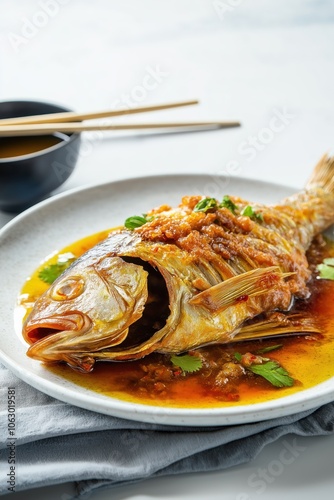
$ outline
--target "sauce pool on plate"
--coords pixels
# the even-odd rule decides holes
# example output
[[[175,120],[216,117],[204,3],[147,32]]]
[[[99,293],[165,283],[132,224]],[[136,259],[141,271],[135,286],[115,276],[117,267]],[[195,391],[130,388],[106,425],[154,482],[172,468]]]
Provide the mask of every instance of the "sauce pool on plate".
[[[314,386],[334,376],[334,281],[317,279],[315,272],[310,284],[311,296],[309,300],[296,300],[292,312],[310,314],[315,319],[321,333],[244,342],[236,342],[226,345],[213,345],[204,347],[190,353],[199,360],[200,368],[192,372],[183,370],[173,363],[171,356],[154,353],[139,360],[127,362],[98,362],[91,373],[81,373],[63,364],[44,366],[55,374],[90,390],[123,400],[144,404],[173,407],[200,408],[232,406],[238,404],[245,405],[280,398]],[[18,332],[22,325],[22,318],[26,317],[32,308],[35,301],[49,286],[39,278],[40,271],[47,266],[57,262],[59,256],[71,252],[76,258],[107,237],[110,231],[103,231],[80,240],[55,253],[42,264],[25,283],[20,295],[16,312],[16,323]],[[260,356],[281,367],[288,375],[288,380],[292,380],[291,384],[283,387],[276,387],[265,378],[254,373],[247,368],[247,361],[254,356]],[[327,241],[319,245],[312,245],[308,256],[312,270],[326,257],[334,257],[334,244]],[[244,362],[239,364],[240,355]]]

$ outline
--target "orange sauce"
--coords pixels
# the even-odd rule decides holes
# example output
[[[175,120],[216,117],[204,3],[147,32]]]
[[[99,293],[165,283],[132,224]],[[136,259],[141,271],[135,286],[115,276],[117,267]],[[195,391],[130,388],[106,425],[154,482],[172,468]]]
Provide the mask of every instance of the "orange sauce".
[[[93,391],[123,400],[145,404],[175,407],[200,408],[232,406],[239,404],[249,404],[262,402],[293,394],[316,385],[334,376],[334,281],[314,279],[311,285],[312,295],[308,301],[296,301],[295,310],[306,311],[314,316],[322,334],[294,336],[238,343],[222,346],[211,346],[204,349],[209,352],[227,351],[232,354],[237,351],[243,353],[256,351],[265,347],[282,344],[282,347],[263,355],[279,362],[295,381],[293,387],[276,388],[258,375],[249,379],[242,378],[231,397],[218,391],[206,381],[201,380],[201,371],[185,376],[175,376],[169,384],[167,391],[152,391],[137,383],[144,374],[143,369],[153,363],[170,363],[169,357],[158,354],[152,354],[140,360],[128,362],[98,362],[91,373],[83,373],[75,371],[66,365],[48,365],[47,368],[55,374]],[[36,298],[49,287],[38,278],[38,272],[45,266],[56,262],[59,254],[69,252],[79,256],[105,238],[109,230],[90,236],[74,243],[44,261],[23,286],[19,302],[27,316]],[[321,253],[321,258],[334,256],[334,243],[328,243]]]

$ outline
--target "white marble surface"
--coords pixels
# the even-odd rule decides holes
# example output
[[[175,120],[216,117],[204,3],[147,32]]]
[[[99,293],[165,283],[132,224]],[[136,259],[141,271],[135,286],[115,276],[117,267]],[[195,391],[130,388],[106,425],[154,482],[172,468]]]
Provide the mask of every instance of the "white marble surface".
[[[76,170],[60,191],[83,185],[141,175],[180,172],[206,172],[235,175],[301,187],[318,158],[333,147],[334,118],[334,2],[309,0],[255,0],[251,2],[244,0],[173,0],[156,2],[152,0],[94,0],[0,0],[0,100],[37,99],[57,102],[77,110],[91,110],[109,107],[127,107],[194,98],[200,99],[200,106],[122,119],[124,123],[144,120],[237,119],[243,123],[239,129],[184,134],[112,133],[86,134]],[[282,441],[267,447],[254,462],[225,472],[151,480],[135,485],[94,494],[90,498],[146,500],[153,498],[171,500],[175,498],[245,500],[260,498],[291,500],[300,494],[306,500],[316,497],[329,498],[334,489],[333,468],[333,438],[299,439],[305,449],[295,461],[275,476],[269,474],[264,489],[252,486],[249,478],[279,459]],[[37,493],[34,497],[66,500],[72,491],[72,485],[61,485]],[[0,212],[0,226],[12,217]],[[14,498],[28,498],[17,492]]]

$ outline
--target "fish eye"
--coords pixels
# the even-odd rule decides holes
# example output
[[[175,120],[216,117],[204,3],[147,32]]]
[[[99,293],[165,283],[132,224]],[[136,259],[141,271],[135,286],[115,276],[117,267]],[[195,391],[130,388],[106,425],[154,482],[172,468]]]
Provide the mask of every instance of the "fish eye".
[[[80,277],[72,276],[74,277],[66,278],[56,285],[51,292],[51,297],[53,300],[60,301],[73,299],[79,296],[83,292],[84,288],[84,280]]]

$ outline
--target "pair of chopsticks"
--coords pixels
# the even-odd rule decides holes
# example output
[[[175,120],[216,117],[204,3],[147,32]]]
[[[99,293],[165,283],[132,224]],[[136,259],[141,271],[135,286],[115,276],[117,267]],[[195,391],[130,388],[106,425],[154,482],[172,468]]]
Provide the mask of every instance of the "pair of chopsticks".
[[[131,114],[142,113],[199,104],[197,100],[190,101],[186,101],[121,110],[110,110],[86,113],[64,112],[5,119],[0,119],[0,137],[19,136],[29,136],[44,135],[56,132],[73,133],[77,133],[85,131],[104,130],[126,130],[176,128],[202,128],[206,129],[215,128],[228,128],[240,126],[239,122],[233,121],[225,122],[221,121],[215,122],[182,122],[160,123],[124,124],[119,125],[101,124],[93,124],[87,125],[81,121],[120,116]]]

